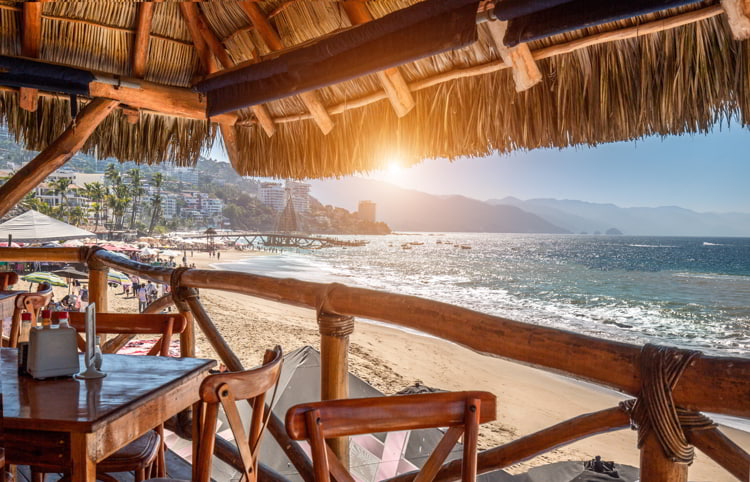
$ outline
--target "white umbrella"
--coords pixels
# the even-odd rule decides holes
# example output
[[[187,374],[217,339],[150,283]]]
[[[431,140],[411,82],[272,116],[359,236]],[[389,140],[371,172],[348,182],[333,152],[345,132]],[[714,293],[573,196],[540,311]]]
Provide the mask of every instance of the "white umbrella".
[[[172,250],[162,250],[161,253],[162,256],[169,257],[171,258],[180,256],[180,253],[177,252]]]
[[[63,244],[64,247],[79,247],[83,246],[83,243],[81,241],[77,240],[68,240],[69,241],[65,241]]]

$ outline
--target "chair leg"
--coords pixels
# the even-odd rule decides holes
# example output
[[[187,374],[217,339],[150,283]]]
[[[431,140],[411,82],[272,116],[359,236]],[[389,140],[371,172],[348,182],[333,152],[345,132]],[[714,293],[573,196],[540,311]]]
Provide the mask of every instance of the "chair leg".
[[[160,439],[159,451],[157,457],[157,462],[156,464],[158,468],[157,476],[162,478],[166,477],[166,467],[165,450],[166,448],[164,430],[164,426],[162,423],[157,429]]]
[[[146,470],[145,468],[141,468],[135,471],[135,482],[142,482],[146,477]],[[150,473],[149,476],[150,478]]]
[[[37,471],[33,469],[31,469],[32,482],[45,482],[45,476],[46,474]]]

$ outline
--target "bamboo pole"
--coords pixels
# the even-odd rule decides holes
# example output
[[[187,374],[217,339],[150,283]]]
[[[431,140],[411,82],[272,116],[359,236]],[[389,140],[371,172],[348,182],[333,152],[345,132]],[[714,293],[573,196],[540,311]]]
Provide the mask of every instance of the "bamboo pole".
[[[706,430],[688,430],[685,432],[688,442],[693,445],[711,458],[739,480],[742,481],[750,481],[750,455],[725,435],[717,428]]]
[[[687,482],[688,468],[687,464],[674,462],[666,456],[655,433],[651,432],[646,438],[640,450],[640,482]]]
[[[71,157],[77,153],[96,128],[119,103],[115,101],[106,99],[96,99],[87,105],[80,113],[72,124],[53,142],[33,159],[25,165],[10,179],[0,187],[0,217],[4,215],[14,206],[29,192],[42,182],[47,176],[65,164]]]
[[[186,293],[189,288],[179,288],[180,290],[184,290],[181,294],[173,293],[172,298],[178,310],[186,319],[186,328],[180,335],[180,351],[181,357],[195,357],[195,324],[192,312],[189,305],[184,298],[189,293]]]
[[[349,348],[349,335],[353,332],[354,320],[351,316],[340,316],[319,311],[317,317],[321,339],[320,345],[321,363],[320,373],[321,381],[321,400],[332,400],[349,398],[349,386],[348,382],[349,372],[348,354]],[[349,437],[340,437],[326,440],[327,442],[342,464],[349,469]]]
[[[629,427],[629,419],[627,414],[618,407],[608,409],[586,414],[570,419],[508,443],[504,445],[481,452],[478,456],[478,465],[477,474],[488,473],[534,457],[538,455],[591,436]],[[445,482],[461,478],[462,466],[461,460],[456,460],[443,465],[434,478],[434,482]],[[418,472],[410,472],[387,480],[390,482],[410,482],[414,480]]]
[[[89,303],[96,303],[96,313],[104,313],[108,312],[108,272],[109,270],[106,266],[102,266],[92,263],[88,265],[89,273]]]
[[[82,262],[81,253],[79,248],[69,248],[65,247],[57,248],[32,248],[34,249],[18,248],[0,247],[0,260],[4,261],[21,262],[32,262],[36,261],[43,262],[58,262],[75,263]]]

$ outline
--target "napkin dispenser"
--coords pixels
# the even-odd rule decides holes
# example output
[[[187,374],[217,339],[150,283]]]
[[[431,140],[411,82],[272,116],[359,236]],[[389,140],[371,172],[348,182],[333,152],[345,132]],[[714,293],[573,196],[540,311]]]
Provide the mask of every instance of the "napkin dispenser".
[[[60,326],[32,327],[29,336],[29,342],[27,362],[27,371],[34,379],[42,379],[54,377],[71,376],[80,371],[77,344],[77,333],[73,327],[60,325]]]

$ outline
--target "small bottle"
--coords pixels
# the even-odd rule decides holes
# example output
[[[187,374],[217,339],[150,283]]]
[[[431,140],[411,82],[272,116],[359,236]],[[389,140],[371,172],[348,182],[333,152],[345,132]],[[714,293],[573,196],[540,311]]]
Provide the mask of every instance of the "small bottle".
[[[21,322],[18,342],[29,342],[29,334],[31,329],[32,323],[32,317],[31,313],[25,312],[21,314]]]
[[[100,346],[100,337],[96,335],[95,342],[95,348],[94,365],[97,370],[100,370],[102,365],[102,354]]]
[[[49,310],[43,310],[42,313],[42,327],[45,328],[49,328],[51,325],[51,311]]]
[[[68,312],[58,312],[58,322],[59,328],[68,328],[69,326],[69,316]]]

